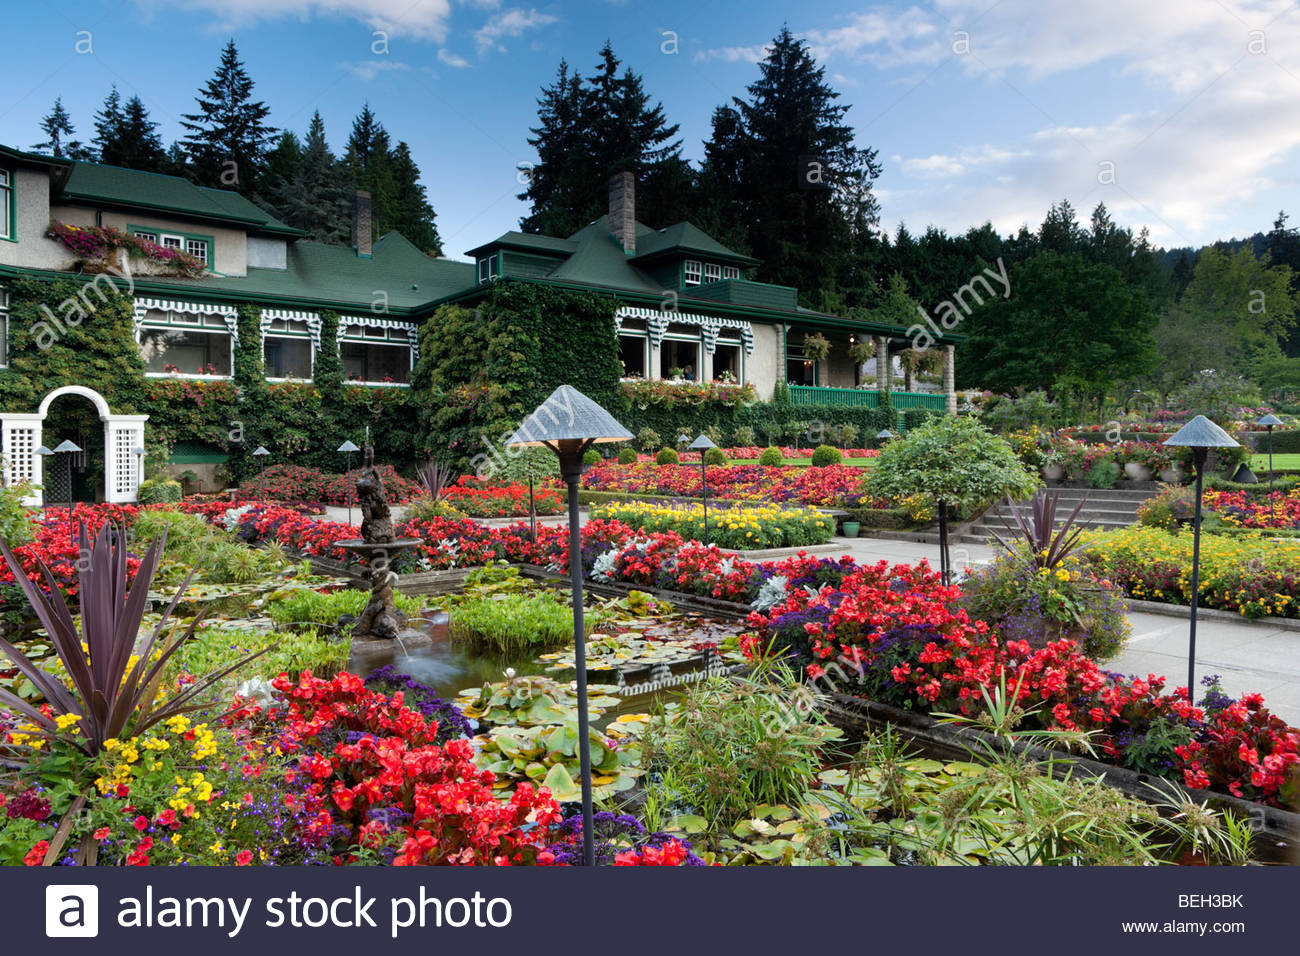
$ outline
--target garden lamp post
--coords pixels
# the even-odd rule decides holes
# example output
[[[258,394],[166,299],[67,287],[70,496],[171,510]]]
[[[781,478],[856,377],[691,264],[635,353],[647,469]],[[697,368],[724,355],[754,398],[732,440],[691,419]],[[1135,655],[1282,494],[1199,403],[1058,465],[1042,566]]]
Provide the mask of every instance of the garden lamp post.
[[[45,475],[48,471],[48,459],[54,454],[53,450],[42,444],[34,450],[34,454],[41,457],[43,461],[42,470],[43,482],[47,481]],[[43,490],[42,497],[43,504],[48,508],[49,504],[48,498]]]
[[[877,433],[876,438],[883,443],[886,443],[896,437],[894,433],[887,428],[886,428]]]
[[[683,433],[677,437],[677,444],[679,448],[686,449],[691,440],[689,436]]]
[[[263,504],[266,500],[265,489],[265,457],[269,456],[270,452],[263,446],[259,445],[252,454],[259,458],[261,463],[260,476],[260,494]]]
[[[1284,423],[1278,418],[1270,413],[1260,417],[1255,424],[1266,427],[1268,438],[1269,474],[1269,485],[1270,517],[1275,518],[1274,488],[1272,430],[1276,426]]]
[[[136,457],[137,471],[136,475],[137,495],[139,486],[144,480],[144,460],[146,453],[146,449],[142,446],[137,446],[132,449],[132,454]]]
[[[70,440],[65,440],[54,448],[54,453],[63,454],[66,465],[65,472],[68,494],[68,512],[70,545],[75,547],[75,536],[73,528],[73,491],[71,482],[72,454],[79,453],[83,450]]]
[[[351,454],[360,450],[353,442],[347,440],[340,445],[337,451],[345,455],[346,469],[347,478],[346,481],[346,488],[348,515],[348,524],[352,524],[352,488],[350,458]]]
[[[569,555],[574,631],[575,663],[578,703],[580,768],[582,798],[584,864],[595,866],[585,636],[583,605],[583,574],[578,493],[584,454],[593,444],[626,441],[635,437],[603,408],[571,386],[562,384],[520,426],[506,442],[507,447],[548,447],[559,459],[561,476],[567,486],[569,519]]]
[[[707,516],[708,497],[706,465],[705,457],[707,450],[717,447],[706,435],[700,434],[689,446],[689,450],[699,450],[701,457],[702,494],[703,510],[703,543],[707,546],[709,542]]]
[[[1199,578],[1199,550],[1201,530],[1203,473],[1209,449],[1239,447],[1238,443],[1220,427],[1203,415],[1198,415],[1165,441],[1164,446],[1191,447],[1195,472],[1195,500],[1193,524],[1193,555],[1192,562],[1187,691],[1189,704],[1194,703],[1194,677]]]

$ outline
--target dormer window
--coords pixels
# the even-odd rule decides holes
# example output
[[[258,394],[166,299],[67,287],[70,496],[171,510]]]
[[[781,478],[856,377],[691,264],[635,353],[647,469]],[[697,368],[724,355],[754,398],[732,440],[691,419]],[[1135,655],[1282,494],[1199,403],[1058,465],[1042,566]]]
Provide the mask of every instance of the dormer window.
[[[733,266],[725,266],[723,269],[723,278],[728,279],[740,279],[740,271],[739,267]]]
[[[684,264],[684,284],[688,286],[701,284],[702,275],[702,266],[701,262],[694,260],[686,260]]]
[[[214,239],[210,236],[182,233],[132,225],[128,227],[133,236],[153,243],[163,248],[185,253],[203,263],[205,267],[211,268]]]
[[[499,254],[494,254],[478,260],[478,280],[481,284],[496,279],[499,275]]]
[[[704,267],[704,276],[706,282],[715,282],[720,280],[722,276],[722,270],[720,264],[708,263]]]

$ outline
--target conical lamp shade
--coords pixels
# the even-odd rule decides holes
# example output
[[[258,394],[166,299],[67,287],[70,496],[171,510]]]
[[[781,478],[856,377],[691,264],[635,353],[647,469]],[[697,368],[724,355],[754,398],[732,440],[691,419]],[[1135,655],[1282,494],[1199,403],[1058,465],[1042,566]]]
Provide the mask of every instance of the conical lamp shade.
[[[506,442],[509,447],[535,446],[566,441],[614,442],[631,440],[634,436],[602,407],[572,386],[561,385],[527,418]]]
[[[1198,415],[1162,444],[1164,445],[1194,447],[1239,447],[1239,443],[1233,439],[1223,429],[1203,415]]]

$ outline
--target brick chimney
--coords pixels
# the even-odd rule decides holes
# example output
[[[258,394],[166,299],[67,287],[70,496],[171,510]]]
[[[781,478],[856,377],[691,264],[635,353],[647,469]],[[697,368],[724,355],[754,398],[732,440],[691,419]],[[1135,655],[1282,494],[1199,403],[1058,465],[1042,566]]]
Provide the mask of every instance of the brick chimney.
[[[352,208],[351,229],[351,238],[354,249],[359,257],[370,258],[372,254],[373,231],[372,222],[372,206],[370,192],[358,190],[354,195]]]
[[[635,225],[635,178],[632,172],[623,172],[612,177],[609,182],[609,222],[611,235],[620,242],[626,255],[634,255],[636,250]]]

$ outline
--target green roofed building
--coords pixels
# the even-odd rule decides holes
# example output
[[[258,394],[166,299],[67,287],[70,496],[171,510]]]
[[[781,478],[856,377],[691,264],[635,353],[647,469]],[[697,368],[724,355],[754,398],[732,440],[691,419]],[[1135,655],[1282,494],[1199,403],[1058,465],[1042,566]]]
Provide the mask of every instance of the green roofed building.
[[[796,290],[748,279],[758,261],[728,249],[688,221],[656,229],[635,220],[635,181],[626,173],[610,181],[610,213],[566,238],[510,232],[469,252],[472,262],[430,258],[397,233],[372,238],[369,195],[354,198],[350,246],[315,243],[236,192],[199,187],[182,178],[49,157],[0,147],[0,377],[9,375],[9,292],[14,280],[83,277],[129,294],[145,377],[213,381],[233,378],[239,350],[257,347],[269,382],[310,382],[322,355],[339,362],[347,383],[358,388],[410,388],[421,328],[443,304],[475,305],[501,282],[533,283],[609,295],[616,305],[619,358],[626,376],[689,382],[724,380],[751,384],[760,398],[771,398],[777,383],[788,383],[795,403],[876,405],[880,389],[892,388],[892,362],[880,359],[924,333],[945,354],[944,392],[910,394],[892,391],[895,407],[953,408],[953,344],[962,338],[932,326],[907,329],[801,309]],[[105,425],[101,496],[110,501],[135,501],[145,424],[140,415],[118,415],[88,381],[67,388],[91,393]],[[42,423],[48,408],[0,408],[6,481],[41,483]],[[889,372],[864,387],[864,364],[851,358],[850,345],[870,338],[876,345],[876,363]],[[239,315],[250,307],[258,309],[260,342],[239,341]],[[830,341],[826,355],[804,353],[804,337],[814,333]],[[136,254],[104,246],[104,236],[137,245]],[[334,341],[322,340],[327,314]]]

